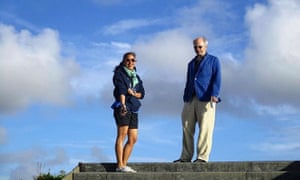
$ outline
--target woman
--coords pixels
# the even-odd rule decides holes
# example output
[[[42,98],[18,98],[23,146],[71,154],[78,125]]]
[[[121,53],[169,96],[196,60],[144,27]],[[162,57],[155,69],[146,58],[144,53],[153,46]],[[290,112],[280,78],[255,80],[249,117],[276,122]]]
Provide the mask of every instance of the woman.
[[[143,99],[145,93],[142,81],[136,73],[136,54],[133,52],[128,52],[123,55],[123,59],[119,65],[114,69],[113,83],[115,87],[114,92],[115,103],[111,106],[114,110],[114,116],[117,126],[117,136],[115,144],[115,148],[117,163],[116,172],[137,172],[129,166],[127,166],[127,162],[132,151],[135,143],[137,139],[138,129],[138,111],[141,105],[139,99]],[[127,141],[125,145],[123,145],[126,137],[127,137]]]

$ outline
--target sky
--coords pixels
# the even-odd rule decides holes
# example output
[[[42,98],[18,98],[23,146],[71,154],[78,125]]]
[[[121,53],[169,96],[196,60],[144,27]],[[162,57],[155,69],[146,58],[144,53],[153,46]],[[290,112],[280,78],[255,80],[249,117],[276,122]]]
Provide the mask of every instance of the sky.
[[[113,69],[121,60],[123,53],[133,50],[137,55],[137,71],[143,81],[146,92],[139,115],[139,133],[137,142],[129,162],[171,162],[180,157],[182,140],[181,115],[183,104],[182,98],[186,75],[187,64],[195,55],[191,41],[198,36],[206,36],[209,42],[208,53],[219,57],[222,67],[222,85],[221,94],[222,102],[217,105],[213,144],[210,161],[215,162],[238,161],[292,161],[300,159],[300,77],[298,73],[300,69],[300,0],[249,0],[245,1],[227,0],[171,0],[167,1],[153,0],[79,0],[75,2],[70,0],[0,0],[0,175],[0,180],[8,180],[31,179],[39,173],[48,173],[57,174],[62,170],[69,172],[80,162],[115,162],[114,145],[116,134],[116,127],[110,107],[114,100],[112,95],[113,87],[112,81]]]

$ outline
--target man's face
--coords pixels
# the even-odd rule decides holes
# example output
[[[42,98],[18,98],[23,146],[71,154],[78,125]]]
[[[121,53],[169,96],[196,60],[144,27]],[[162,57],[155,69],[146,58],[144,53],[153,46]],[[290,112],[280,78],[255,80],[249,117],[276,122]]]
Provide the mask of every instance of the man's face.
[[[196,54],[202,56],[204,56],[206,53],[207,47],[204,42],[203,39],[197,39],[194,43],[194,49]]]

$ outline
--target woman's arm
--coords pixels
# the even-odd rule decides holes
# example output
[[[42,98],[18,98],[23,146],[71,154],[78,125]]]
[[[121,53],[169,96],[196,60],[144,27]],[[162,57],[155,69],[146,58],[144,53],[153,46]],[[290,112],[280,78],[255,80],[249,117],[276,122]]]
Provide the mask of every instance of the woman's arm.
[[[128,94],[137,98],[138,99],[140,99],[142,97],[142,93],[133,91],[132,89],[128,89]]]
[[[125,99],[125,95],[121,94],[120,96],[121,108],[121,112],[120,112],[122,116],[126,115],[127,111],[126,105],[125,102],[126,104]]]

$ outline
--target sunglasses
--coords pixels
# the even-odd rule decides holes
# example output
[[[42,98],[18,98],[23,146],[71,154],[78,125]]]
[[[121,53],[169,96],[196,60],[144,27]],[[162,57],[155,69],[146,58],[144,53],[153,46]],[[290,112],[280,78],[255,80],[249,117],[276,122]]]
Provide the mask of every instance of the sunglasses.
[[[202,46],[198,45],[200,46],[194,46],[195,49],[197,49],[197,48],[201,49],[206,46]]]
[[[126,62],[136,62],[136,60],[134,59],[126,59]]]

